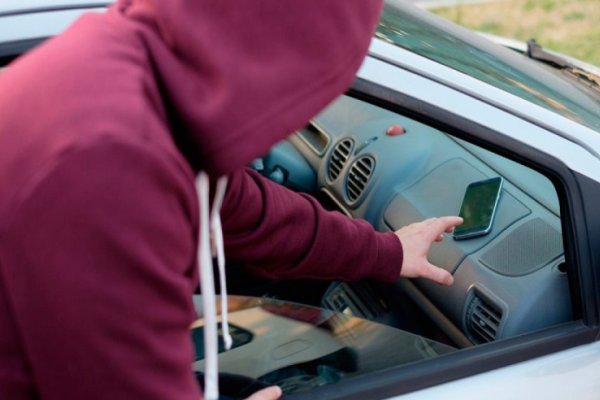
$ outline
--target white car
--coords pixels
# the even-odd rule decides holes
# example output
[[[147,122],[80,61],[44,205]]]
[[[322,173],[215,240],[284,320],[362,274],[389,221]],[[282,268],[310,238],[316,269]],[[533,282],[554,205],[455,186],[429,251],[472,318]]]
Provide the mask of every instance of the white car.
[[[461,213],[474,218],[467,237],[449,237],[432,247],[429,260],[453,273],[455,284],[445,288],[422,280],[400,280],[391,285],[368,281],[352,283],[300,281],[286,282],[256,281],[251,289],[230,298],[234,348],[220,354],[223,379],[255,385],[280,384],[289,398],[532,399],[599,399],[600,391],[600,78],[595,68],[530,45],[521,55],[401,1],[388,1],[366,59],[350,91],[253,165],[259,172],[288,187],[315,195],[322,203],[351,217],[368,219],[378,230],[391,230],[429,217]],[[0,5],[0,68],[22,53],[65,28],[82,12],[102,12],[108,2],[86,0],[4,1]],[[191,331],[198,345],[196,371],[202,372],[201,321]],[[493,178],[501,178],[487,195],[476,188]]]

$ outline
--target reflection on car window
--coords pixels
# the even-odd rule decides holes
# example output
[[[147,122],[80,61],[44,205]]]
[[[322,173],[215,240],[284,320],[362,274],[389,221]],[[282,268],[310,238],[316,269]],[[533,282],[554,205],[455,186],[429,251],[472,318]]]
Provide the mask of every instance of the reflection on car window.
[[[453,347],[439,343],[399,329],[363,319],[319,308],[281,301],[234,296],[229,297],[230,312],[229,316],[233,329],[234,337],[241,337],[240,341],[234,345],[233,349],[220,355],[220,369],[224,380],[238,375],[265,385],[280,385],[286,394],[334,383],[348,377],[364,374],[407,363],[427,359],[455,351]],[[195,340],[197,360],[193,366],[196,371],[203,372],[202,340]],[[192,330],[193,338],[201,337],[202,321],[197,321]]]
[[[431,59],[539,105],[600,132],[600,116],[598,99],[593,97],[586,91],[570,82],[540,68],[532,62],[525,65],[522,57],[485,44],[480,41],[474,42],[473,35],[465,35],[459,28],[450,27],[448,23],[433,16],[405,7],[401,4],[387,2],[376,33],[377,37]]]

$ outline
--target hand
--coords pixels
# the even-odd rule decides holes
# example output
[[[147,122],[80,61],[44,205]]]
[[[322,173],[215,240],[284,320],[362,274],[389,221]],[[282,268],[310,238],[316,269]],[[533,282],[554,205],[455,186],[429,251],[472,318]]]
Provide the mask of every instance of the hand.
[[[280,398],[282,394],[281,388],[277,386],[270,386],[259,391],[251,395],[247,400],[276,400]]]
[[[411,224],[404,227],[395,232],[402,244],[403,248],[403,262],[400,274],[401,277],[415,278],[420,277],[426,278],[443,285],[450,286],[453,282],[453,277],[449,272],[428,262],[427,255],[433,241],[441,241],[444,237],[444,232],[451,233],[455,226],[461,225],[464,219],[454,216],[445,216],[447,217],[432,218],[416,223]]]

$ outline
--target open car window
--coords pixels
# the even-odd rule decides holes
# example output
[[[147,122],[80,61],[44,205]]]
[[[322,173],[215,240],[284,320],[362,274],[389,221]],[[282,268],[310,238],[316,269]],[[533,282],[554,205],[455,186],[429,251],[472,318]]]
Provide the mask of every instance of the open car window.
[[[276,283],[266,293],[257,287],[253,298],[233,298],[232,323],[245,338],[252,334],[253,339],[221,355],[223,372],[252,378],[263,384],[280,384],[288,394],[301,393],[333,384],[333,388],[362,379],[371,379],[380,372],[417,365],[431,368],[440,359],[458,360],[463,352],[486,350],[486,346],[511,347],[511,339],[524,337],[576,320],[563,244],[561,206],[554,181],[536,170],[408,116],[345,94],[256,164],[262,173],[290,187],[316,196],[327,207],[370,222],[379,230],[387,232],[430,217],[459,214],[468,185],[501,176],[503,183],[489,233],[458,241],[450,234],[432,247],[429,256],[431,262],[451,272],[456,280],[452,287],[443,287],[425,280],[399,280],[392,285],[371,281],[349,283],[304,281]],[[195,363],[197,371],[202,371],[202,360]]]
[[[315,120],[323,130],[337,133],[332,152],[338,152],[344,141],[349,140],[357,144],[350,152],[344,173],[332,181],[330,171],[336,168],[333,156],[325,163],[326,191],[356,216],[369,218],[379,230],[396,230],[405,225],[431,217],[458,214],[467,186],[472,183],[499,176],[505,179],[491,231],[486,235],[462,241],[453,240],[449,234],[443,242],[434,244],[430,253],[430,261],[454,274],[455,286],[446,289],[422,280],[414,283],[475,343],[491,341],[569,320],[571,316],[568,282],[564,272],[559,202],[554,186],[547,178],[529,168],[405,117],[349,97],[343,97]],[[354,172],[364,159],[373,159],[373,169],[366,183]],[[406,132],[398,137],[384,134],[393,125],[401,125]],[[364,188],[360,194],[353,193],[355,181]],[[487,318],[478,318],[479,312],[488,314]]]

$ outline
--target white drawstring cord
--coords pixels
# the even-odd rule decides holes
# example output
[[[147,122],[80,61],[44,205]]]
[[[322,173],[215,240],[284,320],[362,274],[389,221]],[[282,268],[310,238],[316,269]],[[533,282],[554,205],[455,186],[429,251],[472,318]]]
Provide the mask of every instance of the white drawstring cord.
[[[210,242],[211,232],[215,244],[221,285],[221,308],[223,337],[226,350],[231,348],[232,341],[229,331],[227,311],[227,296],[224,266],[225,265],[223,239],[221,221],[219,213],[225,193],[227,182],[227,178],[220,178],[217,183],[216,191],[211,213],[209,210],[209,178],[206,173],[200,172],[196,180],[196,187],[199,199],[200,214],[199,231],[198,260],[202,297],[203,317],[204,321],[205,377],[204,398],[208,400],[215,400],[219,398],[218,377],[218,340],[216,306],[216,301]]]
[[[221,304],[222,328],[224,344],[226,350],[230,350],[232,345],[232,339],[229,331],[227,303],[227,289],[225,271],[225,262],[223,237],[220,214],[220,210],[226,190],[227,184],[227,177],[222,177],[217,181],[216,190],[211,213],[211,231],[217,254],[217,260],[221,293]]]
[[[202,296],[203,315],[204,323],[205,375],[204,398],[208,400],[217,400],[219,396],[218,383],[218,343],[216,314],[214,281],[210,248],[209,207],[209,179],[207,173],[201,172],[196,179],[196,187],[199,198],[199,205],[200,209],[198,259],[198,264]]]

